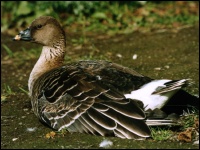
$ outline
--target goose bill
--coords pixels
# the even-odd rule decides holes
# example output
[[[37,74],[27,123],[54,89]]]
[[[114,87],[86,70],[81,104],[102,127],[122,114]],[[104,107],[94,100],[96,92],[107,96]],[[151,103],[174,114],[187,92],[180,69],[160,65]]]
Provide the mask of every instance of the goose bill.
[[[32,40],[31,35],[30,28],[25,29],[27,30],[19,31],[21,32],[12,39],[16,41],[22,40],[27,41],[31,41]]]

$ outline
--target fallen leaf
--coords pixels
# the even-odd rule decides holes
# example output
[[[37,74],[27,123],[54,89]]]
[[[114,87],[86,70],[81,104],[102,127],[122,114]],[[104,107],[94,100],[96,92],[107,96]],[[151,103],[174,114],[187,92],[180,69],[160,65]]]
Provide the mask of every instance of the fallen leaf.
[[[50,138],[54,138],[56,134],[54,131],[50,131],[52,132],[46,134],[45,138],[50,139]]]
[[[179,133],[178,138],[179,141],[191,142],[192,140],[192,128],[188,128],[186,131]]]

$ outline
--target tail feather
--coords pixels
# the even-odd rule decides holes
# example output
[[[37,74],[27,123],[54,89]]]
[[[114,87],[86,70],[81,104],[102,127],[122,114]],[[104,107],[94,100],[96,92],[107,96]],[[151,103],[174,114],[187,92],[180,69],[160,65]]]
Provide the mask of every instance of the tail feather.
[[[173,125],[178,125],[177,121],[174,121],[170,119],[147,119],[146,122],[147,125],[150,126],[158,126]]]
[[[147,113],[147,111],[145,112],[147,116],[146,121],[145,119],[145,123],[148,125],[146,126],[161,126],[174,125],[178,125],[179,123],[178,124],[180,116],[175,113],[172,113],[168,115],[163,111],[159,109],[156,109],[152,111],[150,110],[149,109]]]
[[[177,90],[187,86],[193,84],[192,80],[190,79],[184,79],[180,80],[173,80],[166,83],[165,82],[165,87],[160,87],[154,92],[151,94],[160,94],[165,93],[171,91]]]

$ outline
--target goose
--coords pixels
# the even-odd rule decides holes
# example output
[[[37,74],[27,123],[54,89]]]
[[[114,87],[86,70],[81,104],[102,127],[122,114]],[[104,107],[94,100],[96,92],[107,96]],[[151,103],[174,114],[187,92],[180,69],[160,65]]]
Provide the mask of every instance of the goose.
[[[15,41],[28,41],[40,44],[43,46],[41,54],[30,74],[28,82],[28,87],[33,111],[39,119],[53,129],[58,131],[65,129],[71,132],[77,132],[103,136],[115,136],[120,138],[133,139],[145,139],[152,136],[149,126],[155,123],[148,123],[145,112],[149,109],[153,110],[162,108],[177,91],[189,84],[189,79],[174,80],[162,79],[153,79],[143,75],[131,69],[112,62],[101,60],[83,60],[76,62],[64,64],[64,59],[66,48],[66,40],[65,33],[59,22],[54,17],[48,16],[41,16],[33,21],[29,27],[17,35],[12,39]]]

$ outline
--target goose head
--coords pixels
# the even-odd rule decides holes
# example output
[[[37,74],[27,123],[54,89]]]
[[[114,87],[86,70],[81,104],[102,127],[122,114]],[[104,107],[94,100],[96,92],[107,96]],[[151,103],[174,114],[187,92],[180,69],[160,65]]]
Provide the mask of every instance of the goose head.
[[[54,18],[50,16],[42,16],[34,20],[28,28],[22,31],[17,35],[15,36],[13,40],[20,40],[33,42],[41,44],[44,46],[48,46],[52,47],[61,40],[65,41],[65,35],[64,31],[58,21]]]

